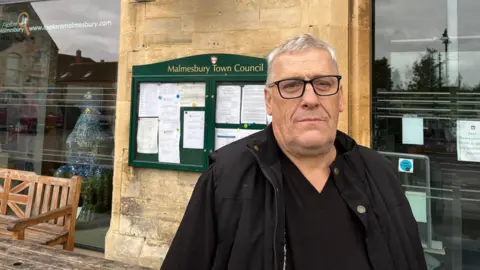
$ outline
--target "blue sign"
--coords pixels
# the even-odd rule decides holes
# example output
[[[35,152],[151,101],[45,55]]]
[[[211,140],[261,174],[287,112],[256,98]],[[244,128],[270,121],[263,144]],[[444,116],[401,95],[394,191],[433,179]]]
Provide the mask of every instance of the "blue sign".
[[[399,164],[398,168],[399,172],[409,173],[413,173],[414,167],[413,159],[399,159]]]

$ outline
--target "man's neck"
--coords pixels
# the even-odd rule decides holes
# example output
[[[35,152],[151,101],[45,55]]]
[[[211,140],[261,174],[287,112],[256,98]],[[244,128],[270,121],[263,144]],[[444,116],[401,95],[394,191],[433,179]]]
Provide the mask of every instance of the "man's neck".
[[[314,170],[316,171],[321,170],[327,171],[335,159],[337,153],[336,148],[332,145],[329,150],[323,153],[319,153],[318,155],[310,156],[304,156],[297,154],[291,153],[286,149],[281,149],[285,154],[299,169],[307,171]]]
[[[306,156],[296,155],[289,152],[288,149],[284,149],[281,147],[284,153],[296,166],[312,185],[316,188],[318,192],[322,191],[329,177],[330,173],[330,165],[334,162],[337,153],[336,148],[332,145],[329,150],[324,153],[318,155],[312,156]]]

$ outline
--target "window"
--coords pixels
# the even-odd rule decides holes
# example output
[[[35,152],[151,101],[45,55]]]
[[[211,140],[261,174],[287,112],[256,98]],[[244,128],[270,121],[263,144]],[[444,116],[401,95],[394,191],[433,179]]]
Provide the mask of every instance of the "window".
[[[120,14],[120,0],[58,0],[54,1],[24,1],[20,3],[0,4],[0,18],[3,18],[0,45],[0,58],[6,67],[0,76],[0,167],[36,172],[41,175],[64,177],[79,175],[83,176],[82,189],[76,227],[76,244],[88,248],[103,249],[105,236],[110,223],[114,147],[113,142],[114,130]],[[28,13],[28,33],[17,26],[17,18],[22,13]]]
[[[428,0],[422,1],[406,0],[400,1],[378,0],[374,2],[374,50],[372,104],[372,144],[375,149],[380,150],[398,166],[400,180],[406,191],[419,227],[428,263],[434,269],[478,269],[480,265],[480,197],[480,79],[478,72],[480,65],[480,30],[478,23],[479,1],[440,1]],[[401,163],[413,159],[413,166],[411,172],[402,172]]]
[[[5,81],[5,85],[10,86],[20,86],[22,77],[21,65],[22,63],[22,57],[18,54],[14,53],[10,53],[7,57],[6,66]]]

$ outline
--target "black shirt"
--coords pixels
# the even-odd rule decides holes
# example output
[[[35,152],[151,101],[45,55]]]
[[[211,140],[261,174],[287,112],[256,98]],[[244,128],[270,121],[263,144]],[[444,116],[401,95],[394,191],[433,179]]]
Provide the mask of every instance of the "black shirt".
[[[331,175],[320,194],[316,189],[303,175],[300,170],[284,155],[282,161],[282,167],[284,178],[286,217],[287,265],[287,270],[307,270],[311,269],[332,270],[371,270],[366,250],[363,225],[343,200],[334,182],[334,177]]]

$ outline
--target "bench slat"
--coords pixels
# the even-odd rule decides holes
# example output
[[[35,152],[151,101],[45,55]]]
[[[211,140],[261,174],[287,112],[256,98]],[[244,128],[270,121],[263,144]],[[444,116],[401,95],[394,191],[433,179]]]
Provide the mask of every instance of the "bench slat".
[[[69,192],[69,187],[67,186],[63,186],[62,189],[61,193],[61,197],[60,206],[58,207],[63,207],[67,205],[68,194]],[[64,224],[64,217],[59,217],[57,223],[58,225],[63,226]]]
[[[33,203],[35,192],[35,184],[36,183],[33,182],[29,183],[29,189],[27,202],[26,206],[25,215],[26,218],[30,218],[31,216],[32,211]]]
[[[45,188],[45,192],[43,200],[43,205],[41,211],[42,214],[48,212],[49,210],[51,195],[52,185],[47,185],[46,183]]]
[[[42,198],[43,190],[44,185],[41,183],[37,183],[36,186],[37,186],[36,190],[35,201],[33,208],[33,215],[31,216],[36,216],[40,214],[40,210]]]
[[[4,189],[2,201],[0,212],[0,214],[5,215],[7,210],[7,205],[10,188],[11,182],[10,178],[8,173],[7,172],[5,179],[4,185]]]
[[[56,185],[53,188],[53,192],[51,202],[50,210],[54,210],[58,208],[59,208],[59,199],[60,187]],[[50,224],[55,224],[55,223],[57,219],[49,221]]]

